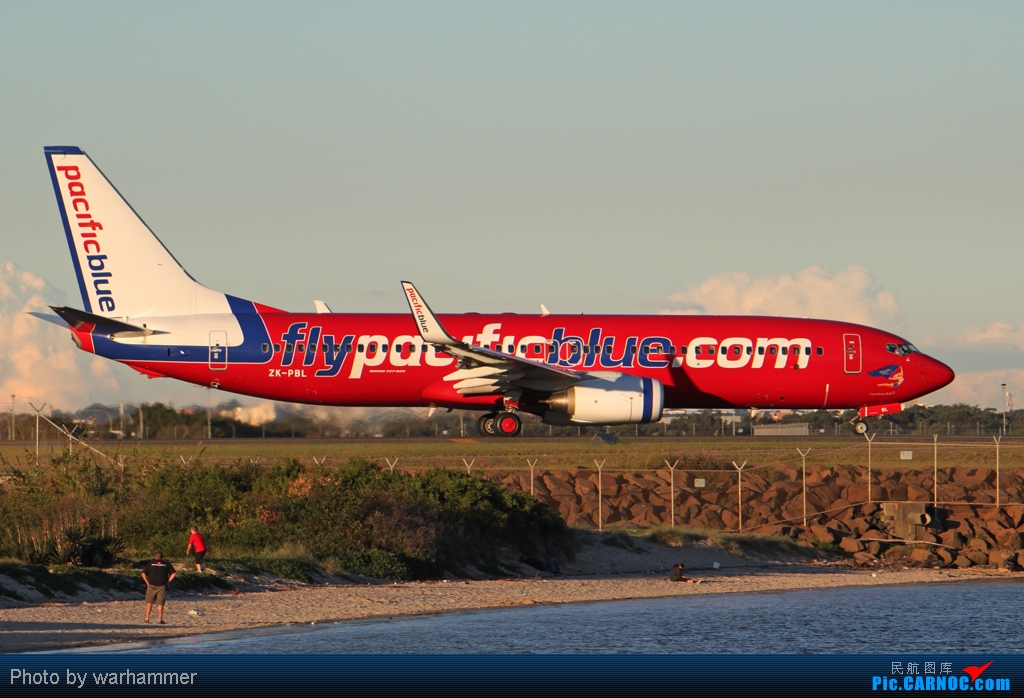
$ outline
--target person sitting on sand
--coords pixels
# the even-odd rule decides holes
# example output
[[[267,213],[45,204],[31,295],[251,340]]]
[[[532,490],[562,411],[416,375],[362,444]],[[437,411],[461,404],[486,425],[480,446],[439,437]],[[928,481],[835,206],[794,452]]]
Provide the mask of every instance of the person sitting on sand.
[[[176,577],[176,572],[171,564],[162,560],[162,551],[155,551],[155,559],[146,566],[142,573],[142,579],[147,584],[145,618],[143,623],[149,623],[152,607],[155,603],[158,609],[158,624],[166,624],[163,618],[166,599],[166,586]]]
[[[186,557],[191,550],[195,549],[194,557],[197,572],[203,572],[202,566],[202,562],[206,554],[207,548],[204,538],[198,531],[197,527],[193,526],[191,529],[191,534],[188,540],[188,545],[186,551]]]
[[[696,584],[701,583],[701,580],[694,580],[682,574],[685,567],[684,563],[678,562],[670,570],[669,581],[678,582],[684,582]]]

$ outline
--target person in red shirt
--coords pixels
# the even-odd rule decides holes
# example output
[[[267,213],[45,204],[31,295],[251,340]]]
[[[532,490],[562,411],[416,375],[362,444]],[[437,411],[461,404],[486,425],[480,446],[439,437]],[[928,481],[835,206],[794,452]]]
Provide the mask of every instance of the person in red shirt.
[[[198,531],[197,527],[193,526],[191,529],[191,534],[188,540],[188,545],[186,551],[186,556],[194,549],[194,556],[197,572],[203,572],[202,566],[202,562],[206,554],[207,548],[204,538]]]

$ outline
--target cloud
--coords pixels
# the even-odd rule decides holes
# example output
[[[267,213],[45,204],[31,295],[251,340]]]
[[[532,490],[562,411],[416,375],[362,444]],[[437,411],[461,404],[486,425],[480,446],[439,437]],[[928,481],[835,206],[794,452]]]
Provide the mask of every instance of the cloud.
[[[970,346],[1008,344],[1024,350],[1024,324],[1015,327],[1003,322],[995,322],[983,329],[979,329],[973,326],[964,331],[957,339],[960,344]]]
[[[14,394],[20,409],[27,409],[26,402],[48,403],[49,407],[68,409],[83,404],[99,393],[116,395],[119,387],[107,361],[82,352],[73,344],[69,331],[29,315],[30,311],[52,314],[48,304],[63,301],[65,294],[48,283],[42,277],[21,269],[11,262],[0,263],[0,394],[4,399]]]
[[[991,407],[1001,411],[1003,407],[1003,395],[1001,384],[1006,383],[1008,392],[1016,393],[1014,408],[1024,407],[1024,369],[1011,369],[1007,370],[981,371],[958,373],[955,381],[947,387],[922,398],[921,402],[929,404],[953,404],[962,403],[987,408]]]
[[[686,314],[725,314],[809,317],[847,321],[889,329],[897,329],[902,325],[903,313],[893,292],[879,288],[870,271],[860,266],[851,266],[834,274],[820,267],[812,266],[792,274],[770,275],[755,277],[746,272],[724,271],[666,299],[673,305],[662,312]]]

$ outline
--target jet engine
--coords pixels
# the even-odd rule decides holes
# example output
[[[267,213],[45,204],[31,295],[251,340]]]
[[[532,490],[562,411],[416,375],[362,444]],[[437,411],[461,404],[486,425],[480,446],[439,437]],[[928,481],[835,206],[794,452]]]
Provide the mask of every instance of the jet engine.
[[[620,374],[604,373],[602,377],[587,380],[566,390],[553,393],[547,402],[549,408],[544,415],[544,423],[559,425],[607,425],[656,422],[661,419],[664,402],[664,386],[659,380]]]

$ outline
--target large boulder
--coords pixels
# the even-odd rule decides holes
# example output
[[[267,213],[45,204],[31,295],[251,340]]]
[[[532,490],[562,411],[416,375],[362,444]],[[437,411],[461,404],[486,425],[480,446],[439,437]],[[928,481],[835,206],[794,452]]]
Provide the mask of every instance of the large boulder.
[[[858,553],[864,551],[865,547],[863,543],[854,537],[845,537],[840,540],[839,546],[847,553]]]
[[[1013,550],[993,550],[988,555],[987,564],[997,565],[1006,560],[1011,560],[1016,561],[1017,553]]]
[[[821,543],[830,544],[835,544],[837,536],[835,532],[827,527],[822,525],[812,525],[810,528],[811,532],[816,540]]]
[[[966,544],[966,538],[957,530],[948,530],[939,535],[941,543],[957,550],[962,549]]]
[[[1001,531],[996,534],[996,541],[999,547],[1005,549],[1016,550],[1024,547],[1024,540],[1019,532],[1012,528]]]
[[[937,562],[941,559],[935,553],[928,549],[924,548],[917,548],[912,551],[910,556],[911,560],[918,562]]]
[[[968,543],[968,548],[974,550],[986,553],[990,550],[991,547],[985,539],[980,537],[973,537]]]
[[[984,565],[988,563],[988,557],[987,553],[974,549],[966,549],[960,555],[967,558],[975,565]]]

